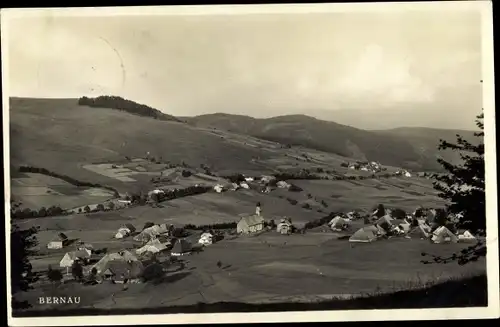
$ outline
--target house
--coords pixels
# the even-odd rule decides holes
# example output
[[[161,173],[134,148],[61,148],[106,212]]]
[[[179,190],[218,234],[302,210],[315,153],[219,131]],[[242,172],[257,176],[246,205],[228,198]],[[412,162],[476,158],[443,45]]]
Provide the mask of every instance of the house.
[[[250,177],[245,177],[245,181],[248,182],[253,182],[254,180],[254,178]]]
[[[445,226],[441,226],[435,230],[432,234],[431,240],[432,242],[437,244],[446,243],[457,243],[460,239],[455,235],[447,228]]]
[[[144,268],[143,264],[139,261],[109,261],[104,270],[99,274],[105,279],[110,280],[114,283],[120,284],[129,283],[136,283],[140,281],[140,277]]]
[[[82,243],[84,242],[77,244],[76,249],[79,250],[83,250],[90,251],[90,254],[92,254],[92,252],[94,249],[93,245],[89,243]]]
[[[59,265],[63,268],[66,268],[67,272],[67,274],[69,273],[69,269],[74,263],[74,262],[79,260],[84,262],[90,258],[91,256],[91,251],[86,249],[87,250],[80,250],[66,253],[60,261]]]
[[[245,182],[241,182],[239,186],[242,188],[246,189],[250,189],[249,185]]]
[[[140,242],[147,242],[154,238],[158,236],[169,232],[169,228],[166,224],[162,224],[160,225],[154,225],[144,229],[142,232],[134,237],[134,240]]]
[[[292,233],[292,229],[293,227],[291,223],[288,220],[284,219],[283,218],[277,226],[277,232],[284,235],[288,235]]]
[[[140,255],[147,252],[156,253],[158,253],[167,249],[167,245],[166,244],[162,244],[158,239],[151,239],[149,242],[142,247],[136,250],[136,254]]]
[[[214,186],[214,190],[218,193],[220,193],[224,191],[224,189],[223,185],[219,184]]]
[[[369,243],[377,240],[377,236],[373,230],[373,229],[366,228],[362,228],[357,231],[349,238],[349,242],[360,243]]]
[[[263,175],[265,176],[262,176],[260,180],[262,182],[260,183],[265,183],[265,184],[269,183],[274,180],[277,179],[273,176]]]
[[[461,234],[458,235],[458,238],[459,242],[468,243],[473,243],[477,242],[477,238],[473,235],[469,232],[471,231],[466,230]]]
[[[213,235],[210,233],[206,232],[201,235],[199,240],[198,243],[205,245],[209,245],[213,244]]]
[[[344,219],[343,217],[337,216],[336,216],[328,224],[331,229],[335,231],[340,231],[345,230],[348,224],[348,220]]]
[[[55,238],[48,243],[47,246],[48,249],[60,249],[67,245],[69,240],[67,236],[63,233],[59,233],[56,238]]]
[[[235,191],[239,189],[240,188],[238,184],[236,183],[231,183],[230,191],[231,189],[231,191]]]
[[[126,262],[139,261],[137,257],[133,254],[126,250],[107,254],[96,263],[91,269],[95,268],[98,274],[102,273],[106,268],[109,262],[116,261],[124,261]]]
[[[415,227],[412,229],[407,233],[407,236],[411,238],[412,237],[423,239],[427,239],[430,237],[431,227],[426,224],[420,224],[416,227]]]
[[[132,224],[128,223],[127,223],[120,227],[115,235],[115,238],[120,239],[128,236],[137,230],[135,228]]]
[[[179,239],[174,245],[171,251],[171,255],[174,256],[180,256],[185,255],[191,253],[192,249],[192,244],[188,241],[184,239]]]
[[[286,189],[290,188],[291,185],[288,183],[284,181],[278,181],[277,183],[277,187],[280,188]]]
[[[264,229],[264,220],[262,216],[258,215],[253,215],[249,216],[243,217],[240,220],[237,224],[237,232],[240,233],[246,233],[244,234],[252,233],[260,231]]]
[[[406,177],[411,177],[412,176],[410,172],[406,171],[404,173],[405,178]]]

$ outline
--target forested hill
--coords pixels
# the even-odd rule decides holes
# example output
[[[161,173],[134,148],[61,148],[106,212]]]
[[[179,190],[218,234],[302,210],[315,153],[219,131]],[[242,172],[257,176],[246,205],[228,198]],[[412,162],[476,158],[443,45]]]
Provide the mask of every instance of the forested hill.
[[[85,97],[86,96],[79,98],[78,103],[81,106],[85,106],[102,108],[106,108],[124,111],[133,114],[141,116],[149,117],[160,120],[167,121],[176,121],[180,122],[179,119],[171,115],[166,114],[157,109],[150,107],[146,105],[137,103],[133,101],[129,100],[116,96],[100,96],[95,98]]]

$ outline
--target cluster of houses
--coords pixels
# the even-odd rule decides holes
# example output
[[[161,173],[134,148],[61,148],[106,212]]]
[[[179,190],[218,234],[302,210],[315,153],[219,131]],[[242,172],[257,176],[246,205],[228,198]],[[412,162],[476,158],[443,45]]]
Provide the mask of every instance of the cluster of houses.
[[[465,230],[454,233],[445,226],[440,226],[431,222],[436,213],[434,209],[430,209],[426,217],[416,217],[415,213],[412,215],[408,215],[403,219],[397,219],[391,216],[391,211],[386,209],[385,215],[379,218],[372,224],[358,229],[355,233],[350,236],[349,241],[354,243],[359,242],[363,243],[376,241],[377,239],[396,236],[402,236],[406,238],[414,238],[425,239],[436,244],[466,242],[476,242],[477,238],[469,231]],[[337,227],[342,226],[341,230],[345,230],[348,225],[349,220],[345,220],[340,223],[336,223]]]
[[[359,162],[349,163],[343,163],[342,166],[346,167],[353,170],[358,170],[370,172],[374,173],[379,172],[385,170],[380,163],[374,161],[368,162],[369,161],[364,162],[358,161]]]
[[[409,171],[404,169],[400,169],[395,172],[395,175],[400,176],[408,177],[412,177],[412,175]]]
[[[274,186],[269,185],[277,179],[273,176],[263,176],[259,178],[249,177],[244,177],[244,181],[236,182],[225,184],[218,184],[213,187],[216,193],[221,193],[225,191],[235,191],[239,189],[255,189],[263,193],[269,193],[276,188],[289,189],[292,185],[284,181],[277,181]]]

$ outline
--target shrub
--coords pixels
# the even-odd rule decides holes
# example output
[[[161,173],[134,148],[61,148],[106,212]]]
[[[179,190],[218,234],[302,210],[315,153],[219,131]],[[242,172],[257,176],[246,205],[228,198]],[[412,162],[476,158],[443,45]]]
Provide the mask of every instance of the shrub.
[[[308,203],[304,203],[302,206],[302,208],[309,210],[311,210],[312,209],[310,204]]]
[[[104,205],[100,203],[100,204],[97,205],[96,208],[97,211],[103,211],[105,210]]]
[[[182,172],[182,176],[186,178],[192,176],[192,173],[191,172],[187,170],[183,170]]]

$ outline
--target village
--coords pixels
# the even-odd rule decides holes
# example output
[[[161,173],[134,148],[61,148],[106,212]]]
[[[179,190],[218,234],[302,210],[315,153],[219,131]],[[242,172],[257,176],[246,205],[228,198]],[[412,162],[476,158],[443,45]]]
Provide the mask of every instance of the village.
[[[385,208],[383,204],[379,204],[373,212],[356,211],[332,213],[321,219],[309,222],[302,226],[295,225],[289,217],[278,217],[266,218],[266,211],[260,203],[256,203],[254,214],[242,216],[235,224],[229,223],[214,224],[209,226],[192,226],[176,227],[172,224],[161,224],[147,223],[141,228],[130,222],[117,227],[116,232],[112,237],[119,241],[127,240],[133,243],[133,247],[125,247],[120,250],[108,253],[101,249],[95,249],[93,245],[83,240],[71,240],[63,233],[58,233],[45,247],[50,251],[67,251],[62,256],[57,267],[49,266],[47,272],[48,281],[59,283],[71,280],[93,285],[105,282],[125,284],[146,282],[160,278],[173,266],[185,264],[183,258],[194,255],[202,255],[203,250],[209,251],[212,245],[229,239],[255,237],[269,233],[283,236],[286,244],[286,236],[306,234],[314,230],[334,235],[338,242],[348,241],[353,246],[359,243],[371,243],[377,241],[389,242],[393,239],[424,240],[433,244],[464,243],[475,243],[478,239],[467,230],[457,230],[452,223],[459,217],[447,214],[443,209],[424,208],[420,207],[409,214],[400,209]],[[242,176],[241,181],[223,184],[217,183],[211,190],[216,193],[234,192],[240,189],[256,189],[263,193],[270,192],[275,188],[290,189],[294,185],[284,181],[278,181],[272,176],[264,176],[260,178]],[[153,206],[166,198],[169,191],[157,188],[149,192],[147,203]],[[126,200],[128,205],[133,205],[131,200]]]

